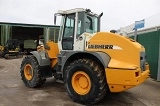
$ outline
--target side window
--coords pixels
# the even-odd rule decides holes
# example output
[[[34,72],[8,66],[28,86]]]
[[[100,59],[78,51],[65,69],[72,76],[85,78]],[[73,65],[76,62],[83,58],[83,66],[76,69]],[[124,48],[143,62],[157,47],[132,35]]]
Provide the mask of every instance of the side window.
[[[92,18],[88,16],[87,15],[86,24],[86,31],[90,33],[93,33],[93,24],[92,26],[93,22],[92,24]]]
[[[86,32],[91,33],[96,33],[98,28],[98,18],[93,16],[87,15],[86,14],[85,23],[86,28],[85,26]]]
[[[77,35],[80,35],[81,33],[82,21],[80,20],[78,20],[78,26],[77,31]]]
[[[64,38],[67,37],[73,37],[74,33],[74,29],[75,15],[73,14],[69,15],[68,15],[66,19],[65,27],[64,32]]]
[[[79,37],[83,32],[84,34],[84,12],[80,12],[79,14],[78,12],[78,21],[77,32],[76,36]]]

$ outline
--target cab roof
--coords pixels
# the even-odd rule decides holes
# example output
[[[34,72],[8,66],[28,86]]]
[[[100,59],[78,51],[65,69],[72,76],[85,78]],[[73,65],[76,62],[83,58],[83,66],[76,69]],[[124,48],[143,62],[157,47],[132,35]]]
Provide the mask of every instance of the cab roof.
[[[90,9],[78,8],[74,8],[76,9],[64,10],[58,10],[58,14],[69,14],[79,12],[88,12],[88,13],[93,15],[98,16],[98,15],[92,12],[91,11]]]

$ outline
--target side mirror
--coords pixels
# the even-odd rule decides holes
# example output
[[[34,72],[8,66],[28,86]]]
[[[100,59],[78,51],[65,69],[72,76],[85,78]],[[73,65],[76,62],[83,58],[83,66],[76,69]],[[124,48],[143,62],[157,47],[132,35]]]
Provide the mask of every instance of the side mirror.
[[[99,18],[103,16],[103,12],[98,16]]]

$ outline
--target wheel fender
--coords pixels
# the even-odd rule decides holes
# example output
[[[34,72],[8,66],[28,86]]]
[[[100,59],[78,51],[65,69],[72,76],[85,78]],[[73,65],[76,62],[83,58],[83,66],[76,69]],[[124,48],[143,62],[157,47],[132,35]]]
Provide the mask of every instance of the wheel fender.
[[[111,58],[108,54],[101,52],[97,52],[93,53],[90,53],[99,59],[105,68],[107,67]]]
[[[68,52],[69,53],[63,52],[65,53],[62,53],[66,55],[62,57],[62,66],[61,70],[63,70],[64,67],[63,66],[65,66],[65,65],[67,61],[71,56],[76,54],[79,53],[85,53],[90,54],[96,57],[102,64],[105,68],[109,66],[108,65],[111,59],[111,57],[107,54],[103,52],[70,52],[72,53]]]
[[[33,57],[34,55],[37,60],[40,66],[45,66],[49,65],[50,67],[50,62],[51,64],[50,59],[46,51],[42,51],[38,52],[37,51],[33,51],[29,53],[33,54]]]

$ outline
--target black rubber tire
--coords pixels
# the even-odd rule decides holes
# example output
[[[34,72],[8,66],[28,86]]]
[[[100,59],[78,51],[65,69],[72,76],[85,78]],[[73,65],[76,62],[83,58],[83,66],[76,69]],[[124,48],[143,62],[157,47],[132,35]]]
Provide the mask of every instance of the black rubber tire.
[[[10,59],[10,55],[9,54],[5,54],[4,57],[6,59]]]
[[[100,67],[101,66],[94,61],[89,59],[79,59],[73,62],[68,66],[66,71],[65,72],[64,77],[65,75],[65,85],[67,92],[72,99],[74,101],[82,104],[89,105],[96,103],[101,100],[105,96],[108,89],[107,88],[107,84],[106,82],[105,71]],[[91,87],[90,91],[86,94],[85,95],[81,95],[75,92],[72,86],[72,84],[71,82],[73,74],[78,71],[79,70],[80,70],[86,73],[89,77],[91,81]]]
[[[4,52],[0,50],[0,57],[3,57],[4,53]]]
[[[43,79],[41,78],[40,67],[35,57],[33,56],[28,56],[24,58],[21,65],[20,71],[21,75],[21,79],[22,79],[26,86],[33,88],[39,87],[43,85],[46,79]],[[33,78],[31,80],[27,80],[24,74],[24,69],[25,65],[26,65],[29,64],[32,66],[33,72]]]

